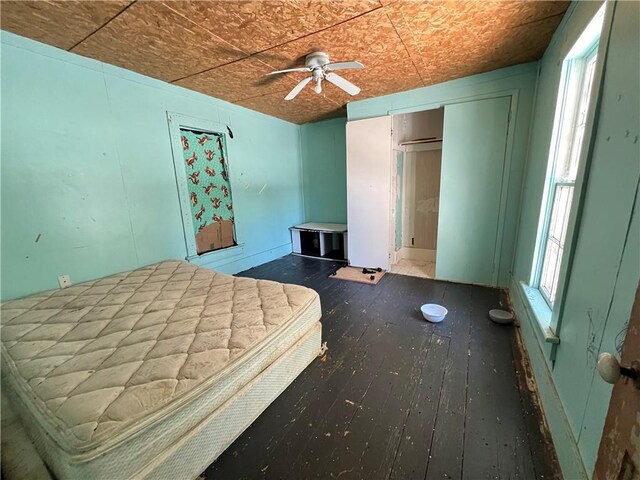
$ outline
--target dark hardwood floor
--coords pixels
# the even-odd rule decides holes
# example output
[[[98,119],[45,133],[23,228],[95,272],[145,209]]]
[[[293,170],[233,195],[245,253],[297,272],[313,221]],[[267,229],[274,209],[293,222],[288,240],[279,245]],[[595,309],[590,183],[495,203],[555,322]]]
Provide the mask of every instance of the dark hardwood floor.
[[[314,361],[202,475],[207,479],[267,478],[278,479],[412,479],[557,478],[559,470],[551,442],[543,436],[539,410],[527,387],[513,328],[496,325],[488,319],[487,310],[501,306],[499,290],[388,274],[375,286],[327,278],[341,263],[289,256],[243,272],[238,275],[306,285],[321,295],[323,335],[329,349],[325,356]],[[429,324],[422,318],[419,306],[431,302],[442,304],[450,310],[443,324]]]

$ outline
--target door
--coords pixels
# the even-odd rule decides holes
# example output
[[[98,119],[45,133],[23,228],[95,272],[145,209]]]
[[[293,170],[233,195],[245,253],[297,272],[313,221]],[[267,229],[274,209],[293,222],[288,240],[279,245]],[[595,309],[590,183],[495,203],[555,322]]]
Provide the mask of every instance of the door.
[[[500,204],[511,97],[500,97],[452,105],[445,107],[439,208],[436,261],[436,278],[446,280],[491,285],[497,285],[498,267],[498,253],[496,249],[501,213]]]
[[[636,480],[640,478],[640,381],[636,383],[625,377],[621,377],[616,383],[613,389],[601,441],[594,473],[594,480],[618,479],[623,480]],[[634,362],[640,362],[640,288],[638,288],[626,334],[620,363],[624,366],[630,365]]]
[[[391,153],[391,117],[387,116],[348,122],[346,128],[347,152],[347,202],[349,262],[352,266],[389,269],[390,239]]]

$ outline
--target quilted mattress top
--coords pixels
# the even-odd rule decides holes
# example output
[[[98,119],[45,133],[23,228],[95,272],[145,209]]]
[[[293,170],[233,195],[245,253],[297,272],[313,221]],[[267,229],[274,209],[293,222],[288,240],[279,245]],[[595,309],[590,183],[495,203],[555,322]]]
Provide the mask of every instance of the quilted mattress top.
[[[76,448],[87,448],[121,432],[136,421],[146,418],[181,397],[198,392],[198,387],[245,356],[294,318],[317,298],[317,293],[305,287],[225,275],[181,261],[167,261],[158,264],[96,280],[7,302],[1,305],[1,329],[3,365],[20,397],[62,442]]]

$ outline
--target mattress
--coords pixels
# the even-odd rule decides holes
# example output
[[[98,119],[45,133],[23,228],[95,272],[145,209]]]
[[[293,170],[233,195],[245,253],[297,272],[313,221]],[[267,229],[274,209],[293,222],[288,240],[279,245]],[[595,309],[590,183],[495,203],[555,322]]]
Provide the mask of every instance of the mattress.
[[[318,294],[306,287],[225,275],[184,262],[169,261],[102,279],[1,304],[1,321],[3,382],[38,450],[57,475],[64,478],[90,474],[96,477],[124,478],[132,475],[182,438],[242,389],[318,325],[321,312]]]

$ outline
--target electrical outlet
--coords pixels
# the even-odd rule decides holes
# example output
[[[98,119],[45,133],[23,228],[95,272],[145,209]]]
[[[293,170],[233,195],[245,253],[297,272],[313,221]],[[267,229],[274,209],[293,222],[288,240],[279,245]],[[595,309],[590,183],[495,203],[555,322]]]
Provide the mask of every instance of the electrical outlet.
[[[64,288],[68,287],[72,285],[69,275],[61,275],[59,276],[58,277],[58,283],[59,281],[60,288]]]

